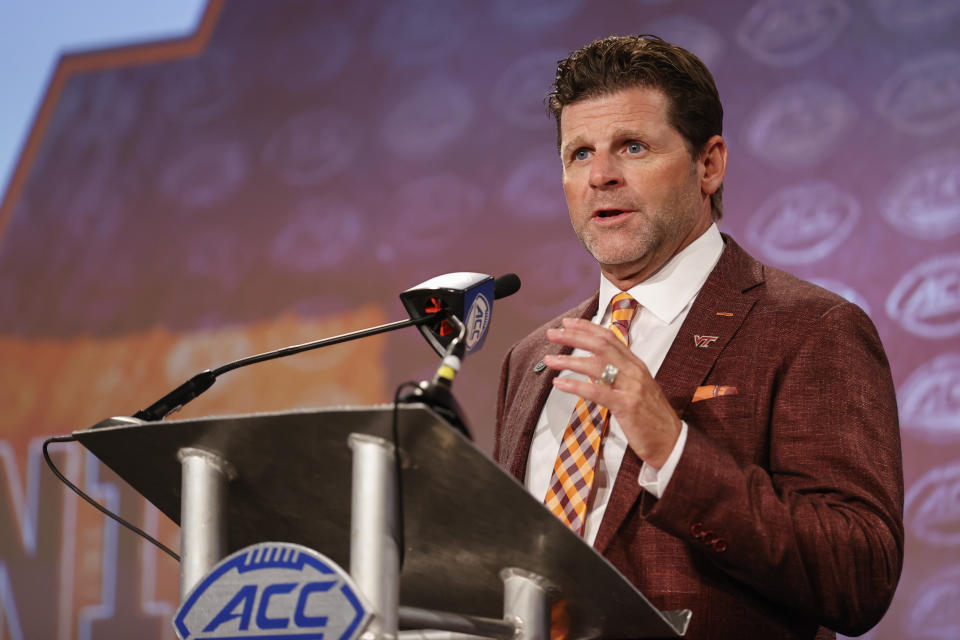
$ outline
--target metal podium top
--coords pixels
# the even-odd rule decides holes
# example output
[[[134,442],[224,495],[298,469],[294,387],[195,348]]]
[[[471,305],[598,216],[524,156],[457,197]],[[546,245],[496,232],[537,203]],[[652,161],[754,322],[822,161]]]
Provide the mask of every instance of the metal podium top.
[[[516,480],[423,405],[405,405],[398,410],[403,476],[402,488],[405,547],[400,596],[402,605],[499,618],[503,608],[501,569],[515,567],[539,574],[559,587],[569,623],[567,638],[677,638],[672,626],[613,566],[559,521]],[[260,541],[295,542],[316,549],[344,567],[349,567],[351,456],[346,439],[354,431],[391,439],[392,407],[298,411],[171,421],[79,431],[74,434],[88,449],[176,523],[180,514],[180,467],[176,452],[187,445],[218,453],[238,471],[229,486],[228,511],[229,553]]]

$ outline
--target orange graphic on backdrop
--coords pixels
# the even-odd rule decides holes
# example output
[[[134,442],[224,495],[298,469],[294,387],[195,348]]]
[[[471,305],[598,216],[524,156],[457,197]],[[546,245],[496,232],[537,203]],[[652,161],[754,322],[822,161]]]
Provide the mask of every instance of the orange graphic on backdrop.
[[[40,434],[60,434],[83,428],[111,415],[128,415],[143,408],[194,374],[244,356],[384,323],[384,311],[369,305],[341,315],[309,320],[291,314],[251,325],[196,331],[179,335],[162,327],[121,337],[25,340],[0,335],[0,442],[15,450],[21,487],[25,487],[28,443]],[[172,418],[339,405],[367,405],[390,400],[381,360],[387,337],[376,336],[225,373],[212,388]],[[75,628],[82,609],[102,603],[104,516],[80,502],[70,511],[76,514],[74,523],[64,523],[76,532],[74,551],[62,560],[61,576],[72,583],[58,609],[71,620],[67,628]],[[141,546],[139,571],[147,573],[136,601],[152,601],[171,611],[178,599],[177,564],[148,546]],[[176,550],[179,546],[179,528],[125,488],[127,498],[120,512]],[[71,479],[84,487],[83,464],[79,464],[80,444],[57,444],[52,451],[69,454]],[[17,586],[18,601],[33,594],[24,585]],[[98,481],[112,481],[114,476],[101,469]],[[120,544],[138,543],[135,538],[124,538]],[[56,549],[50,549],[53,558],[60,555]],[[121,530],[119,536],[134,536]]]

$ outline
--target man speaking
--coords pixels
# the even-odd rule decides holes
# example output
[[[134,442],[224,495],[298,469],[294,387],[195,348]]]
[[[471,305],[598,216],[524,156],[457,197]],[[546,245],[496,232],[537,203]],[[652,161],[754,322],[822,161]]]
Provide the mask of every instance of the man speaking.
[[[501,375],[495,457],[562,520],[599,551],[661,610],[692,609],[688,638],[824,638],[864,632],[880,619],[890,602],[901,571],[903,548],[901,455],[895,396],[888,364],[874,326],[858,307],[827,291],[758,262],[717,229],[728,153],[722,134],[722,106],[710,71],[691,53],[651,36],[605,38],[576,51],[560,63],[548,106],[557,123],[563,185],[573,229],[600,266],[600,289],[592,298],[533,332],[507,352]]]

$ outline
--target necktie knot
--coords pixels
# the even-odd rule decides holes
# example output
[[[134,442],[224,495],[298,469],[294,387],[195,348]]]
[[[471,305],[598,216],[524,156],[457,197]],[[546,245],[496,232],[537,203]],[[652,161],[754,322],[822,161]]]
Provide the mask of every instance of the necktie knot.
[[[611,323],[610,328],[624,344],[629,346],[629,330],[630,324],[639,306],[639,302],[626,292],[621,292],[612,299],[610,304],[611,308]]]

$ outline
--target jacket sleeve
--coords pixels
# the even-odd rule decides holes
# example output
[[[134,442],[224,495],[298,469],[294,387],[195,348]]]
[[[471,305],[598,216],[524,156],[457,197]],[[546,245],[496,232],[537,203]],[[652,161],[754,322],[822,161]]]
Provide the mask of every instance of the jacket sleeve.
[[[690,429],[685,449],[667,489],[659,500],[644,500],[642,511],[648,522],[698,548],[729,576],[752,587],[766,598],[813,617],[818,623],[847,634],[860,634],[875,624],[888,607],[900,575],[903,555],[903,477],[895,393],[886,357],[872,323],[856,306],[844,303],[831,307],[791,352],[785,355],[759,391],[764,400],[743,425],[765,444],[763,450],[749,462],[724,443],[724,434],[701,428],[693,414],[686,416]]]

